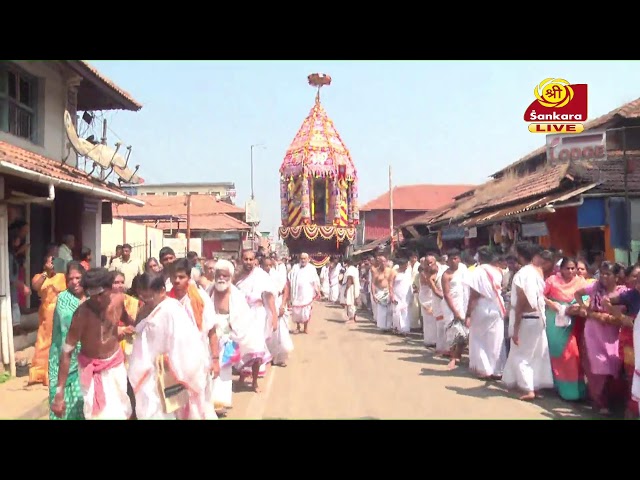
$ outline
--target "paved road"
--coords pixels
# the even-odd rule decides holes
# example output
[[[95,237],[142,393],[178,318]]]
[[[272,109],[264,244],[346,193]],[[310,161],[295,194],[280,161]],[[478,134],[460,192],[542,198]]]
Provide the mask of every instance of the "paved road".
[[[590,413],[582,407],[575,407],[559,399],[552,393],[532,404],[517,400],[499,383],[489,383],[473,378],[464,366],[453,372],[445,370],[446,361],[432,358],[432,352],[424,348],[418,335],[407,338],[379,333],[369,321],[350,327],[344,324],[343,311],[339,308],[320,303],[314,307],[314,315],[308,335],[294,335],[295,348],[287,368],[273,368],[263,383],[263,393],[238,392],[234,398],[236,405],[228,418],[301,419],[523,419],[584,418]]]
[[[262,393],[255,394],[247,389],[234,393],[234,408],[229,411],[227,419],[507,419],[588,418],[591,412],[582,407],[575,407],[560,400],[551,393],[534,404],[518,401],[499,383],[486,383],[472,377],[464,366],[452,372],[445,369],[446,361],[432,358],[432,352],[424,348],[419,335],[403,338],[378,332],[372,323],[364,320],[352,328],[344,324],[343,309],[318,302],[315,307],[309,335],[293,335],[295,349],[286,368],[273,367],[261,381]],[[0,386],[0,418],[47,418],[46,388],[39,386],[25,388],[26,380],[24,376]]]

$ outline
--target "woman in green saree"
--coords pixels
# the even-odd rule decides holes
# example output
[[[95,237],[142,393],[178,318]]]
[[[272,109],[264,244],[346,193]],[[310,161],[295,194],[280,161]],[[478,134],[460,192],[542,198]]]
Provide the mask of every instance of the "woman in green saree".
[[[59,294],[55,308],[53,324],[52,340],[49,357],[49,404],[51,405],[56,394],[58,383],[58,376],[60,357],[73,316],[78,307],[85,299],[84,293],[80,282],[85,270],[80,262],[68,262],[66,273],[66,281],[67,289]],[[84,420],[83,409],[83,398],[79,381],[77,356],[80,349],[80,342],[76,348],[72,355],[68,378],[64,390],[64,395],[67,408],[63,418],[58,417],[50,411],[49,418],[53,420]]]
[[[581,334],[580,324],[574,319],[570,318],[575,302],[574,293],[586,285],[586,280],[577,274],[577,265],[575,260],[566,257],[562,259],[559,273],[552,275],[546,280],[544,293],[546,304],[546,331],[547,335],[555,386],[559,396],[565,400],[574,401],[582,399],[586,396],[586,388],[581,363],[579,347]],[[564,315],[560,316],[561,311]]]

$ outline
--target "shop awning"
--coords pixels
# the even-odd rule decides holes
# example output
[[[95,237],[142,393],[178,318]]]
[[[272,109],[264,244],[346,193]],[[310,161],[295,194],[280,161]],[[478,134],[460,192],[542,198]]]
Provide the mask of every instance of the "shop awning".
[[[358,248],[358,249],[354,250],[353,255],[358,255],[372,251],[378,247],[390,241],[391,237],[387,236],[382,238],[381,238],[367,244]]]
[[[550,194],[534,199],[490,212],[481,212],[459,223],[459,227],[469,227],[499,222],[517,216],[533,215],[537,213],[542,209],[552,207],[561,208],[563,203],[580,195],[596,187],[598,183],[593,183],[568,191]]]
[[[108,184],[90,176],[85,172],[77,168],[32,152],[0,140],[0,173],[19,177],[34,182],[61,188],[65,190],[75,191],[93,197],[118,203],[127,203],[139,206],[144,206],[145,202],[127,195],[117,186]]]

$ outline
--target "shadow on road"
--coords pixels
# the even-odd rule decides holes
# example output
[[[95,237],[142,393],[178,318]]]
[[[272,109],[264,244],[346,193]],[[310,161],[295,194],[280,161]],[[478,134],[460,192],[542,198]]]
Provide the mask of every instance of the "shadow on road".
[[[574,404],[566,402],[560,398],[552,391],[545,391],[543,397],[536,399],[533,403],[544,410],[543,415],[552,419],[589,419],[598,418],[588,406],[581,404]],[[521,394],[516,391],[510,391],[502,384],[496,381],[486,381],[483,385],[467,388],[452,386],[445,386],[447,390],[454,392],[459,395],[463,395],[481,399],[486,399],[498,397],[507,397],[516,398]],[[428,375],[433,374],[430,371]]]

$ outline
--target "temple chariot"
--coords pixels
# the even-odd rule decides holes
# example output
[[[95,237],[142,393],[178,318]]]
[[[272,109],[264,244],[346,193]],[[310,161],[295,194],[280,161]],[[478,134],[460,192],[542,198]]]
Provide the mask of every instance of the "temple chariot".
[[[359,219],[357,171],[349,152],[320,102],[320,89],[331,84],[331,77],[323,74],[310,74],[308,78],[309,85],[317,89],[315,104],[301,126],[287,151],[280,169],[281,226],[278,231],[291,254],[308,252],[315,267],[323,267],[333,255],[344,255],[348,247],[354,240]]]

